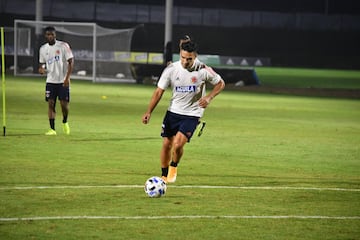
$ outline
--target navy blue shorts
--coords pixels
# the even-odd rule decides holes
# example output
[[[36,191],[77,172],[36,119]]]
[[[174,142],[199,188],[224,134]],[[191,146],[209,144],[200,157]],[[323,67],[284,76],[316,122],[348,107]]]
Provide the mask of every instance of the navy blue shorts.
[[[63,100],[69,102],[70,100],[70,88],[68,87],[64,87],[62,83],[60,84],[46,83],[46,85],[45,100],[47,101],[50,99],[54,99],[55,101],[58,97],[59,100]]]
[[[190,116],[182,115],[174,113],[167,111],[163,121],[162,128],[161,136],[164,137],[170,137],[174,136],[179,132],[183,133],[187,138],[189,142],[199,122],[199,117]]]

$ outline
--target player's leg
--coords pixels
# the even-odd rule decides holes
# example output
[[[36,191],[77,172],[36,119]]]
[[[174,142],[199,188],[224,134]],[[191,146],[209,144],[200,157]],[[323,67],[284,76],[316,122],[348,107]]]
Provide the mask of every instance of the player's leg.
[[[171,183],[176,181],[177,173],[177,167],[183,155],[184,151],[184,147],[187,142],[190,142],[191,137],[192,137],[197,125],[198,125],[198,118],[190,117],[182,120],[180,126],[179,125],[179,130],[175,136],[173,141],[172,156],[172,160],[169,167],[169,172],[167,177],[167,181]]]
[[[180,161],[184,151],[184,147],[187,142],[188,142],[188,138],[181,132],[178,132],[175,137],[173,141],[172,156],[172,160],[170,164],[167,179],[168,182],[172,183],[176,181],[177,173],[177,166]]]
[[[65,134],[69,135],[70,133],[70,128],[69,124],[67,120],[68,119],[69,107],[69,102],[62,100],[60,101],[63,117],[63,121],[62,119],[63,126],[63,130]]]
[[[55,119],[56,117],[56,112],[55,108],[56,104],[56,100],[54,99],[49,99],[48,102],[48,118],[51,119]],[[51,126],[52,129],[55,129],[55,126]]]
[[[47,135],[56,135],[55,126],[55,121],[56,113],[55,109],[56,101],[55,99],[48,99],[48,116],[50,127],[50,129],[44,134]]]
[[[48,116],[50,127],[50,129],[44,134],[47,135],[56,135],[55,126],[55,122],[56,112],[55,108],[56,104],[56,99],[57,95],[56,92],[56,88],[51,84],[46,84],[45,100],[48,102]]]
[[[163,137],[163,142],[160,155],[160,161],[162,173],[162,176],[161,176],[164,181],[167,182],[167,178],[169,166],[171,158],[171,154],[173,137]]]
[[[161,135],[163,138],[163,142],[160,155],[160,161],[162,174],[162,178],[166,183],[167,181],[168,171],[169,165],[171,158],[171,152],[173,144],[173,140],[176,133],[177,132],[178,120],[175,115],[169,112],[166,112],[166,113],[163,120],[162,127]]]
[[[65,134],[69,135],[70,133],[70,129],[68,121],[69,108],[70,94],[69,87],[63,87],[62,85],[61,90],[59,96],[62,111],[63,119],[62,121],[63,125],[63,130]]]
[[[202,134],[205,128],[206,124],[206,122],[202,120],[199,120],[199,122],[196,129],[194,133],[194,135],[200,137]]]
[[[172,160],[171,164],[176,165],[177,167],[177,165],[180,161],[184,151],[184,147],[186,143],[187,143],[189,139],[183,133],[179,131],[176,135],[173,142],[172,153]]]

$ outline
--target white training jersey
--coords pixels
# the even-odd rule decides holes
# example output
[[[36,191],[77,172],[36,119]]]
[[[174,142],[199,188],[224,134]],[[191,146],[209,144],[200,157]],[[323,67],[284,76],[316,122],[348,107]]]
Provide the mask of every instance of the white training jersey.
[[[169,65],[163,72],[158,82],[157,86],[164,90],[170,86],[173,92],[168,110],[171,112],[183,115],[191,116],[202,117],[204,109],[199,106],[198,100],[206,94],[206,82],[216,85],[221,79],[221,78],[212,68],[205,65],[196,58],[191,71],[190,71],[182,67],[180,60]]]
[[[62,41],[56,40],[55,45],[50,45],[47,43],[41,46],[39,54],[39,62],[47,64],[46,65],[47,76],[46,83],[63,83],[68,69],[68,64],[67,60],[74,57],[70,47],[67,43]]]

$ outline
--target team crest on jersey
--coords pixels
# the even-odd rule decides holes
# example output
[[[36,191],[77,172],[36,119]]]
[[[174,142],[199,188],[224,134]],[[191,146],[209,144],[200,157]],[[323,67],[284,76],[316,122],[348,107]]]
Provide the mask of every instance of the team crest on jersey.
[[[196,83],[197,81],[197,79],[194,75],[191,79],[192,84],[193,83]]]
[[[60,50],[56,50],[56,54],[59,55],[60,54]]]

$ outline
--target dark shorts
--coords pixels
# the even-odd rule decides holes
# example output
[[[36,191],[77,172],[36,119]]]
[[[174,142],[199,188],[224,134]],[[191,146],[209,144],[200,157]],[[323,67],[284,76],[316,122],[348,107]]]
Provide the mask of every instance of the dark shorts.
[[[60,84],[46,83],[46,85],[45,100],[48,101],[49,99],[53,99],[56,101],[57,97],[59,100],[63,100],[69,102],[70,100],[70,88],[68,87],[64,87],[63,84]]]
[[[189,142],[199,122],[199,117],[197,117],[181,115],[167,111],[163,121],[162,128],[161,136],[164,137],[171,137],[175,135],[179,132],[183,133],[187,138]]]

